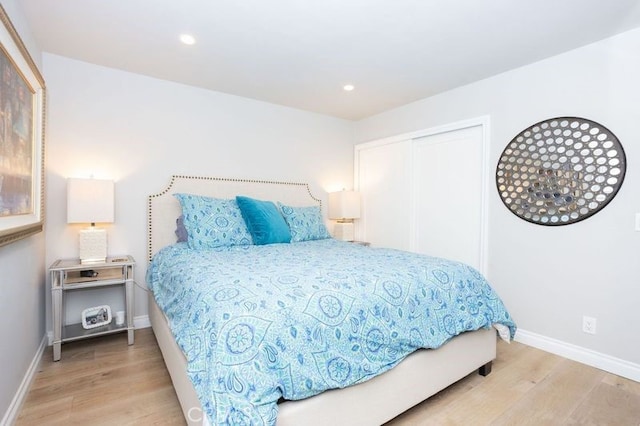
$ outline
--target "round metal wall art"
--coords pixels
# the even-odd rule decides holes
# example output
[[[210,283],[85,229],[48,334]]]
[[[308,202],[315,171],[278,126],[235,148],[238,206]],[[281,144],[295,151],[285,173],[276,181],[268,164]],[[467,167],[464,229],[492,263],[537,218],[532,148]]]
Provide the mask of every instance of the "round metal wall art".
[[[527,128],[514,137],[501,154],[496,171],[496,184],[503,203],[513,214],[531,223],[554,226],[571,224],[586,219],[601,210],[615,197],[623,182],[626,170],[626,158],[623,148],[618,139],[609,129],[594,121],[577,117],[558,117],[539,122]]]

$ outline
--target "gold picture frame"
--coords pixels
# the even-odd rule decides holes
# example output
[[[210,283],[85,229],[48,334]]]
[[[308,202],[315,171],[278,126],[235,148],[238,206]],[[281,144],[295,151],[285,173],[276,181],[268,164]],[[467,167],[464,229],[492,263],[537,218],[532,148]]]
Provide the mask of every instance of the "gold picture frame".
[[[0,4],[0,94],[0,247],[42,231],[44,222],[44,142],[45,104],[46,94],[44,80],[33,60],[3,7]]]

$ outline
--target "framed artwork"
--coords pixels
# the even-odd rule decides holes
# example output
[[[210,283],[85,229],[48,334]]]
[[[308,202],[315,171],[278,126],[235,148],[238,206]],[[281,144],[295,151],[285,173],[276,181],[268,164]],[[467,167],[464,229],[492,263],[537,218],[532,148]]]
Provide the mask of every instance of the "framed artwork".
[[[112,320],[112,314],[110,306],[106,305],[102,305],[100,306],[88,308],[83,310],[81,315],[82,319],[82,325],[84,329],[90,329],[110,324]]]
[[[44,135],[45,89],[44,80],[4,9],[0,5],[0,194],[0,247],[42,231],[44,220]]]

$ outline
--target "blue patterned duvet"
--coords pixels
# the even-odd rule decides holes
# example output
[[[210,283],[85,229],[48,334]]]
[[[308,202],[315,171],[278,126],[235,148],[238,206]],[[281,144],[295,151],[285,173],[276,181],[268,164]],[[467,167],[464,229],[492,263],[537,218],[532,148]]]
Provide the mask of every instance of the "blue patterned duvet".
[[[365,381],[393,367],[407,355],[419,348],[436,348],[461,332],[489,327],[495,323],[507,326],[513,338],[515,326],[500,299],[477,271],[460,263],[395,250],[370,248],[329,239],[290,244],[232,247],[219,251],[193,251],[182,242],[165,248],[155,256],[147,274],[148,285],[168,319],[175,338],[188,359],[188,372],[211,424],[275,424],[278,399],[299,400],[332,388],[340,388]]]

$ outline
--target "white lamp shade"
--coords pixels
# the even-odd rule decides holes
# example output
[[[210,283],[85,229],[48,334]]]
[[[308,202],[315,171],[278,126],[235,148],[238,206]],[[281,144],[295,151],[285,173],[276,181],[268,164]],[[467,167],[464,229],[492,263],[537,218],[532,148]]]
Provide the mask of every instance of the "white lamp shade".
[[[347,190],[329,193],[329,219],[358,219],[360,216],[360,193],[356,191],[345,191]]]
[[[114,182],[110,180],[91,179],[69,178],[67,182],[67,223],[110,223],[114,222]]]

